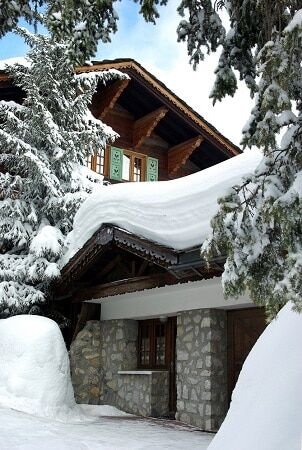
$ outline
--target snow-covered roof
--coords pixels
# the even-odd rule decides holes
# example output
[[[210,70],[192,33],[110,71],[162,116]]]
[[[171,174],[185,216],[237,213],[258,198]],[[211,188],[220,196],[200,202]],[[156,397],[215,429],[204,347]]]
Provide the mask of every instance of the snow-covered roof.
[[[218,209],[217,199],[225,194],[229,188],[240,182],[241,178],[254,170],[260,161],[262,154],[254,149],[202,171],[189,176],[170,181],[135,183],[125,183],[99,188],[84,202],[74,219],[74,228],[69,237],[69,248],[62,260],[62,265],[66,264],[85,244],[98,229],[104,224],[112,224],[139,236],[163,245],[179,250],[183,250],[200,245],[207,236],[210,230],[210,221]]]
[[[20,57],[9,58],[4,60],[0,60],[0,71],[2,71],[6,70],[7,66],[9,66],[19,63],[17,64],[27,65],[28,63],[28,62],[25,57],[20,56]]]

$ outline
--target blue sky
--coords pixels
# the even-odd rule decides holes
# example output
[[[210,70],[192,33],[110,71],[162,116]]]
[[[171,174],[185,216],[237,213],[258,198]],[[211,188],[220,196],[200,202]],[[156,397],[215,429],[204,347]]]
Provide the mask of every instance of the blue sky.
[[[131,0],[123,0],[115,4],[120,19],[118,25],[118,32],[112,36],[112,42],[108,44],[100,44],[95,59],[111,59],[125,57],[134,58],[163,82],[173,91],[203,116],[233,142],[239,145],[241,134],[241,130],[248,119],[252,104],[247,91],[243,83],[239,83],[239,89],[234,98],[228,98],[213,107],[209,94],[214,82],[214,71],[217,65],[219,54],[209,55],[195,73],[189,64],[185,44],[177,43],[176,30],[180,17],[176,11],[179,0],[170,0],[167,7],[159,7],[160,16],[155,27],[153,24],[146,24],[143,19],[138,13],[139,5]],[[0,60],[18,56],[24,56],[26,52],[26,47],[20,38],[8,33],[0,42]]]

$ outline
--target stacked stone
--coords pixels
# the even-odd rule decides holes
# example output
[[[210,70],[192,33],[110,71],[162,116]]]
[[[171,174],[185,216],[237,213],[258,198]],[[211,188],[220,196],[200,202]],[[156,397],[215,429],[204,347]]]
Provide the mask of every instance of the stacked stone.
[[[118,391],[119,401],[121,405],[123,404],[125,410],[137,415],[156,417],[166,417],[169,412],[169,375],[167,371],[146,371],[146,373],[140,372],[139,371],[135,374],[127,373],[120,373],[118,381]]]
[[[102,343],[101,358],[101,386],[100,399],[102,404],[108,404],[123,408],[125,407],[118,394],[118,381],[119,377],[118,372],[122,370],[135,370],[137,365],[137,335],[138,323],[134,320],[111,320],[101,322],[101,339]]]
[[[227,408],[227,359],[226,336],[226,312],[221,310],[209,309],[197,310],[182,312],[177,318],[177,413],[176,418],[182,421],[209,431],[214,431],[219,428],[225,416]]]
[[[100,321],[88,321],[82,331],[80,331],[71,346],[70,353],[70,364],[72,381],[74,388],[76,403],[100,404],[100,378],[101,356],[101,340]]]

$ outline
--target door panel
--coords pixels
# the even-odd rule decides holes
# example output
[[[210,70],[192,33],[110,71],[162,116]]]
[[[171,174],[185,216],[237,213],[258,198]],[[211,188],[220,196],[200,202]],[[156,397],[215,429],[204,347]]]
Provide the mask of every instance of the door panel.
[[[250,351],[265,328],[266,327],[265,312],[263,308],[251,308],[247,309],[228,311],[228,387],[229,401],[230,401],[232,392],[236,383],[243,364]]]

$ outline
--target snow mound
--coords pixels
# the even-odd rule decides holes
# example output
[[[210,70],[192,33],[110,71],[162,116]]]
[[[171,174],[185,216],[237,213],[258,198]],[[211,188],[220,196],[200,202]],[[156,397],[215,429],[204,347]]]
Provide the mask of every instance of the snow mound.
[[[301,450],[302,412],[302,359],[301,355],[302,341],[302,315],[293,311],[290,303],[282,308],[276,319],[268,326],[255,345],[244,364],[232,397],[230,409],[219,431],[207,450]]]
[[[210,220],[218,209],[217,199],[225,194],[228,189],[239,183],[242,177],[254,171],[260,161],[262,156],[259,151],[254,150],[246,152],[207,169],[189,176],[169,181],[158,182],[130,183],[117,184],[102,188],[88,197],[79,210],[74,219],[74,228],[69,237],[69,243],[67,252],[62,259],[62,267],[78,251],[101,225],[107,223],[113,224],[137,235],[176,249],[186,249],[201,244],[207,236],[210,230]]]
[[[20,315],[0,320],[0,406],[7,407],[39,416],[64,420],[73,418],[77,415],[70,375],[68,355],[61,332],[57,324],[48,318],[32,315]]]

